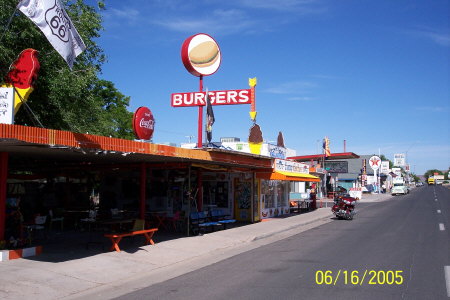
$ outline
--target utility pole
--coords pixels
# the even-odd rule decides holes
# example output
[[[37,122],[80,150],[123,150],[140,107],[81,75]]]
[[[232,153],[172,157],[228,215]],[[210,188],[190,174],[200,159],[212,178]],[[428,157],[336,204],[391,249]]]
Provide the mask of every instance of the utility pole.
[[[191,143],[191,139],[195,137],[196,136],[191,135],[187,136],[184,136],[188,138],[188,143]]]

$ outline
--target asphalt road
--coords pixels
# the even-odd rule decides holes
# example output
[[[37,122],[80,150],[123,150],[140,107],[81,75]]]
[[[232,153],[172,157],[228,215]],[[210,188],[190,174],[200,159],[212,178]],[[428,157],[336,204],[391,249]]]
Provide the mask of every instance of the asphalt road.
[[[123,296],[117,299],[259,299],[450,299],[450,285],[450,190],[442,186],[425,186],[413,190],[411,194],[404,196],[397,196],[385,202],[365,204],[361,204],[353,221],[336,220],[288,238],[238,255],[201,269]]]

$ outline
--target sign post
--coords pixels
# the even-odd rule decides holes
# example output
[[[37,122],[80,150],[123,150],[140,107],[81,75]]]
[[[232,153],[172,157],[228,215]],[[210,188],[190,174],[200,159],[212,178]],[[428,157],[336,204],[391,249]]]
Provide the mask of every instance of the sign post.
[[[182,61],[188,72],[195,76],[199,77],[199,91],[203,93],[203,76],[208,76],[214,74],[219,68],[221,61],[221,54],[220,49],[216,41],[210,36],[203,33],[199,33],[187,38],[182,45],[181,54]],[[202,148],[203,107],[203,104],[198,106],[198,138],[197,147]]]
[[[377,172],[381,165],[381,159],[377,156],[373,156],[369,159],[369,163],[370,167],[374,170],[374,175],[376,178],[378,193],[380,193],[380,185],[379,178]]]

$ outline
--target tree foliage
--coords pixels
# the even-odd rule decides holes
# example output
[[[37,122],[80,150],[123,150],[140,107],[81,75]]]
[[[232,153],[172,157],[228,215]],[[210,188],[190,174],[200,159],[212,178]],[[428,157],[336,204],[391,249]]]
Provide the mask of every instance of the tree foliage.
[[[94,7],[86,4],[82,0],[62,1],[68,14],[82,38],[87,48],[75,61],[73,72],[69,69],[62,57],[56,52],[36,25],[20,12],[16,11],[9,27],[5,32],[7,21],[13,13],[18,2],[17,0],[2,0],[0,4],[0,36],[4,35],[0,45],[0,81],[7,74],[10,65],[17,57],[21,51],[27,48],[36,49],[39,53],[40,70],[32,92],[27,103],[44,126],[48,128],[65,130],[132,139],[133,135],[131,123],[132,113],[127,110],[130,99],[118,91],[112,82],[100,79],[101,67],[105,60],[105,55],[103,51],[95,42],[103,28],[101,17]],[[32,125],[33,120],[22,107],[15,116],[15,124]],[[104,7],[103,2],[98,2],[98,8]]]
[[[387,159],[385,155],[383,154],[381,154],[380,157],[381,160],[384,161],[388,161],[389,163],[389,169],[392,169],[394,166],[393,162],[391,160]]]
[[[440,175],[443,175],[443,172],[439,170],[435,169],[431,169],[433,170],[429,170],[425,172],[424,176],[427,180],[430,176],[433,176],[435,172],[436,173]]]

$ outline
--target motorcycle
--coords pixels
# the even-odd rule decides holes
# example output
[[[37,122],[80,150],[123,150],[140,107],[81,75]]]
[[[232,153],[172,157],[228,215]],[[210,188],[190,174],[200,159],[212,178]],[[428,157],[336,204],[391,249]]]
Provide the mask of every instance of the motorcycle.
[[[339,219],[343,219],[352,220],[356,212],[355,211],[355,206],[357,199],[354,198],[347,194],[337,194],[334,199],[334,204],[331,209],[334,215]]]

